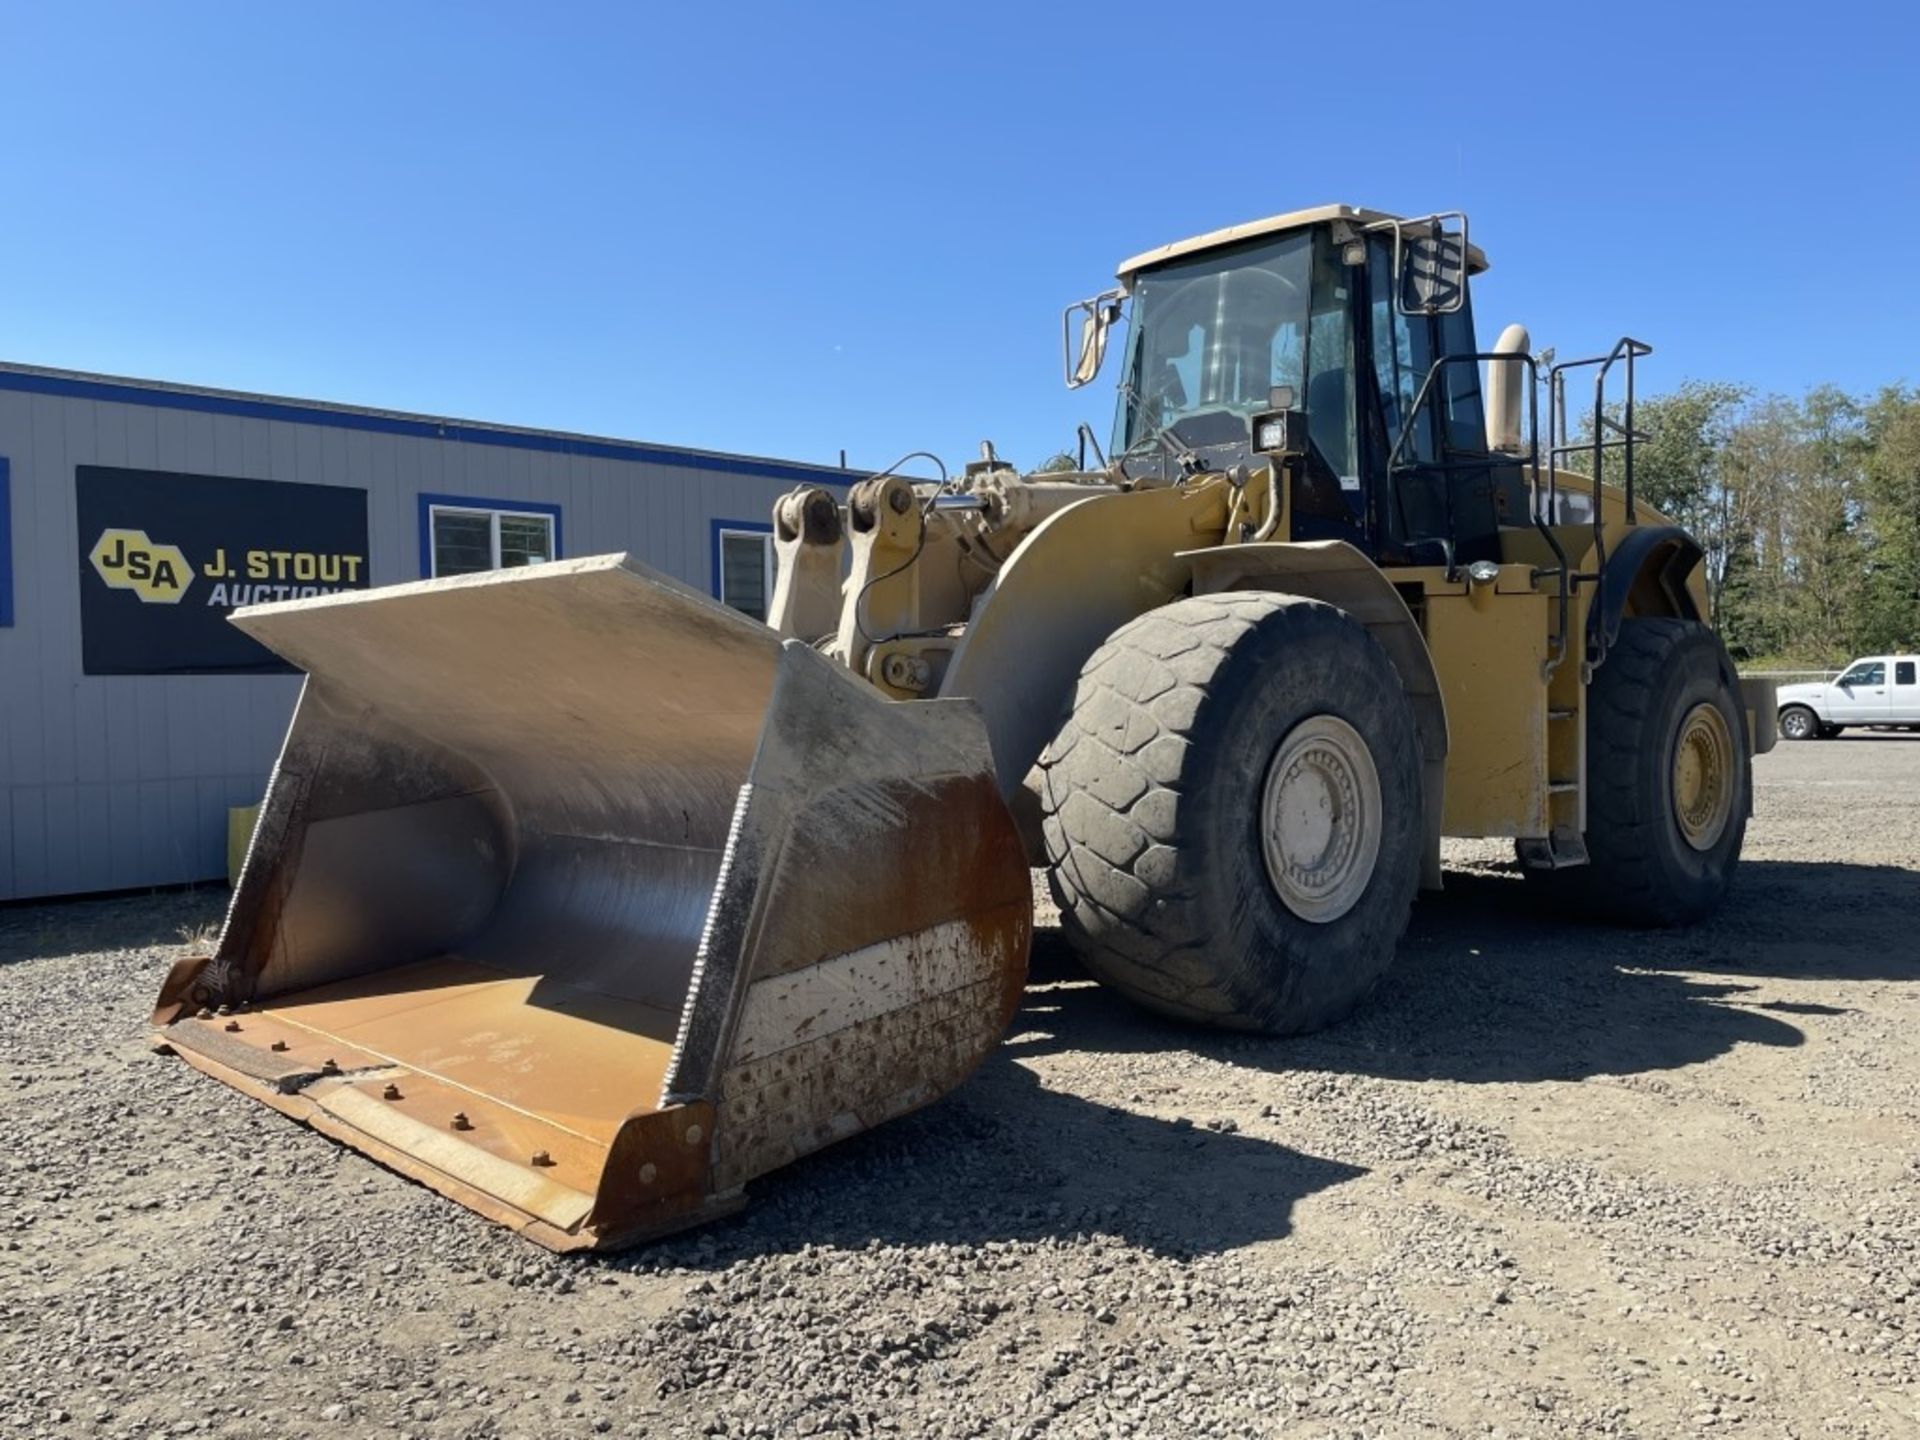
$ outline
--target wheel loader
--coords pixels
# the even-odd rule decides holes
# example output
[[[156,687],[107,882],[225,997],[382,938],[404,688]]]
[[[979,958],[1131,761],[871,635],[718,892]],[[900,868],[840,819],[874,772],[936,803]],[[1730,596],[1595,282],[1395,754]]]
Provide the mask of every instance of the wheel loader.
[[[174,966],[153,1016],[160,1048],[548,1247],[619,1247],[734,1210],[752,1179],[949,1092],[994,1048],[1019,1003],[1033,921],[1031,869],[1045,870],[1069,939],[1093,975],[1150,1009],[1187,1021],[1286,1035],[1332,1023],[1365,998],[1391,960],[1417,888],[1440,886],[1442,836],[1511,837],[1527,877],[1586,913],[1628,924],[1682,924],[1710,912],[1728,888],[1751,805],[1749,757],[1773,744],[1772,697],[1740,682],[1708,623],[1701,545],[1634,495],[1633,338],[1590,360],[1537,358],[1517,325],[1480,347],[1469,292],[1486,263],[1458,212],[1415,218],[1334,205],[1231,227],[1127,260],[1112,288],[1064,312],[1066,383],[1090,384],[1124,321],[1115,433],[1106,452],[1083,426],[1075,469],[1022,475],[987,448],[958,475],[799,489],[774,507],[778,584],[763,624],[618,554],[252,607],[234,621],[308,675],[216,946]]]

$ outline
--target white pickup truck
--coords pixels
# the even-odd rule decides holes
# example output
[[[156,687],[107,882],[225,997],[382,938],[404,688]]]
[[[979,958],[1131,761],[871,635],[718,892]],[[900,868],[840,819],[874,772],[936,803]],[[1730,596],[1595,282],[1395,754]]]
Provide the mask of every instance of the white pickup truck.
[[[1859,658],[1834,681],[1781,685],[1777,691],[1779,731],[1788,739],[1832,738],[1848,726],[1899,727],[1920,729],[1920,657],[1911,654]]]

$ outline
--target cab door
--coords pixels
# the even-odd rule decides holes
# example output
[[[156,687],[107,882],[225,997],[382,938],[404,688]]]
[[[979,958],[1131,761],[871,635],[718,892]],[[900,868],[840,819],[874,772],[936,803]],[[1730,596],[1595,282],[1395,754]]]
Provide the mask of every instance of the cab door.
[[[1374,531],[1383,557],[1396,564],[1466,563],[1503,558],[1499,529],[1528,523],[1528,488],[1518,461],[1488,451],[1479,363],[1467,358],[1477,353],[1471,298],[1464,295],[1458,308],[1441,314],[1406,314],[1397,302],[1392,243],[1376,235],[1368,243],[1366,314],[1357,329],[1366,348],[1370,401],[1363,400],[1377,505]]]
[[[1920,660],[1909,657],[1894,659],[1892,681],[1889,692],[1889,719],[1891,723],[1920,724]]]
[[[1852,724],[1884,722],[1887,711],[1886,663],[1883,659],[1859,661],[1848,669],[1834,684],[1831,690],[1832,720],[1837,723]]]

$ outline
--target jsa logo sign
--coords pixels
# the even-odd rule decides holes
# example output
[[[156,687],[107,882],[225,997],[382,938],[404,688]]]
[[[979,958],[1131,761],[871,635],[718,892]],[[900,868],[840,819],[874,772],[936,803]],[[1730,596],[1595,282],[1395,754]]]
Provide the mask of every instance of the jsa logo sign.
[[[108,587],[133,591],[143,603],[174,604],[181,600],[194,579],[189,562],[179,546],[154,543],[143,530],[105,529],[90,553],[91,563]]]

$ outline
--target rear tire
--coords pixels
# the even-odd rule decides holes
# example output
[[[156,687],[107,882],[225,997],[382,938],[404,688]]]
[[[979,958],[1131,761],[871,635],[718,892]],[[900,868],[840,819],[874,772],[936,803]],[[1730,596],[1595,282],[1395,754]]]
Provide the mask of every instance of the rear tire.
[[[1391,960],[1417,885],[1423,831],[1419,741],[1397,671],[1376,641],[1348,614],[1318,601],[1268,593],[1236,592],[1183,599],[1122,626],[1088,661],[1078,680],[1071,717],[1041,760],[1044,839],[1065,932],[1094,976],[1149,1008],[1183,1019],[1281,1034],[1309,1031],[1343,1017],[1371,991]]]
[[[1810,708],[1800,705],[1789,705],[1781,710],[1778,720],[1780,733],[1786,739],[1797,741],[1810,740],[1819,737],[1822,728],[1815,713]]]
[[[1665,618],[1627,619],[1592,683],[1588,698],[1588,866],[1564,872],[1597,917],[1628,924],[1662,926],[1691,923],[1712,912],[1725,894],[1741,849],[1751,796],[1750,758],[1736,674],[1717,635],[1702,623]]]

